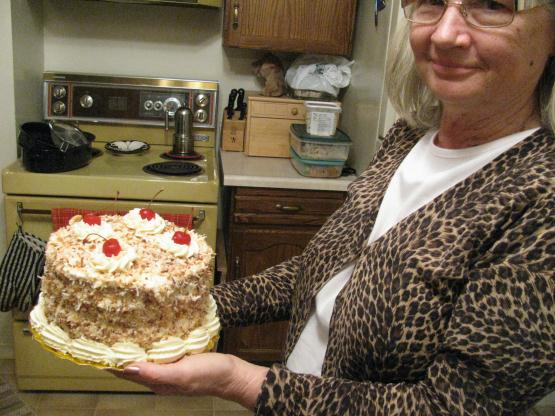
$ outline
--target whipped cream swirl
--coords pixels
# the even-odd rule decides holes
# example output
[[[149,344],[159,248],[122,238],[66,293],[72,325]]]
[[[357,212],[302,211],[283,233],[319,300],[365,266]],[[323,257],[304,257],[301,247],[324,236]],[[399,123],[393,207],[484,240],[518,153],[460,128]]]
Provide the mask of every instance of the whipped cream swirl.
[[[112,273],[117,270],[121,270],[123,271],[131,267],[133,262],[137,257],[136,250],[132,247],[123,247],[120,253],[116,256],[109,257],[104,254],[101,246],[99,246],[91,255],[88,260],[87,266],[98,273]]]
[[[81,220],[73,223],[70,227],[71,230],[79,240],[83,240],[86,238],[91,241],[96,239],[109,238],[114,234],[112,227],[108,222],[102,221],[100,225],[92,225],[88,224]]]
[[[71,339],[68,334],[56,325],[48,322],[43,309],[44,301],[41,293],[38,303],[30,313],[30,323],[34,330],[42,337],[42,341],[49,347],[84,361],[100,363],[112,367],[123,367],[135,361],[150,361],[158,363],[169,363],[177,360],[186,354],[194,354],[204,352],[213,338],[219,333],[220,327],[216,304],[211,295],[209,298],[209,308],[205,319],[202,325],[191,332],[186,340],[175,337],[169,337],[153,344],[152,348],[146,351],[135,343],[129,342],[119,342],[110,346],[84,338]]]
[[[158,234],[162,232],[166,225],[166,221],[162,217],[156,213],[153,219],[143,219],[140,215],[140,208],[136,208],[131,210],[124,216],[123,215],[123,220],[128,227],[135,230],[135,233],[139,236],[149,236]]]
[[[198,241],[195,234],[192,232],[187,232],[191,237],[190,244],[176,244],[173,240],[174,232],[168,232],[162,234],[158,236],[156,240],[158,244],[162,249],[171,253],[178,257],[192,257],[198,254],[200,250],[199,247]]]

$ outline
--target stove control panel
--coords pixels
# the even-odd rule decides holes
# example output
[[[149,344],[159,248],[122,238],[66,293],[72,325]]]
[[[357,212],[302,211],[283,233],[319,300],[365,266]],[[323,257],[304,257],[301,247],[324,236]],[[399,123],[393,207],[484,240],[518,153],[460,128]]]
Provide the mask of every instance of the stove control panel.
[[[128,78],[86,75],[80,74],[60,74],[46,73],[44,79],[44,108],[46,119],[60,119],[64,120],[104,122],[116,124],[129,124],[163,126],[167,117],[171,121],[177,109],[185,105],[193,111],[193,125],[197,127],[216,128],[218,83],[210,81],[198,81],[151,78]]]

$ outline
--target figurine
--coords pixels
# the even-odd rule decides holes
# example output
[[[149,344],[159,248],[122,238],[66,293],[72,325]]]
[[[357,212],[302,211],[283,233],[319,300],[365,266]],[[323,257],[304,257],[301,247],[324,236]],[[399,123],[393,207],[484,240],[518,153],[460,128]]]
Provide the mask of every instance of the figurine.
[[[260,78],[264,80],[264,87],[261,93],[265,96],[278,97],[285,94],[286,90],[283,65],[278,57],[271,53],[266,53],[263,57],[252,64],[255,74]]]

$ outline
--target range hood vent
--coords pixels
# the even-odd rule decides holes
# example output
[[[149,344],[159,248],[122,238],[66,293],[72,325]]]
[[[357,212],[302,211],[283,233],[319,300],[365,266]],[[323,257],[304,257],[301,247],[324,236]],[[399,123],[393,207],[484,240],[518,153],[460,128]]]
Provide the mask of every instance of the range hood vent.
[[[180,6],[199,7],[218,8],[222,8],[222,0],[88,0],[91,1],[100,1],[116,3],[139,4],[157,5]]]

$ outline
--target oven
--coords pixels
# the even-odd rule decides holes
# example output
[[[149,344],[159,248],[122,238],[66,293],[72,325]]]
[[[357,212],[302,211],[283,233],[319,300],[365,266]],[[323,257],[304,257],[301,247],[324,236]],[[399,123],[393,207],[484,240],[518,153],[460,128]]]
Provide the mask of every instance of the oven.
[[[123,211],[148,205],[160,214],[189,214],[197,231],[207,236],[207,241],[215,251],[218,215],[219,175],[214,146],[217,118],[218,83],[213,81],[135,77],[123,77],[79,74],[45,73],[43,84],[44,119],[74,123],[82,130],[94,134],[93,151],[94,156],[87,166],[72,171],[56,173],[39,173],[27,171],[19,159],[2,171],[7,235],[8,242],[20,222],[25,230],[46,240],[52,231],[52,209],[65,208],[99,211]],[[144,391],[142,387],[116,378],[107,373],[59,359],[43,350],[31,337],[25,314],[14,313],[13,329],[16,378],[20,390]],[[177,110],[185,106],[191,111],[194,151],[177,155],[172,152],[175,128],[173,117]],[[106,146],[110,141],[144,141],[149,149],[128,154],[109,151]],[[194,167],[194,173],[165,174],[149,171],[148,167],[167,163],[188,164]]]

